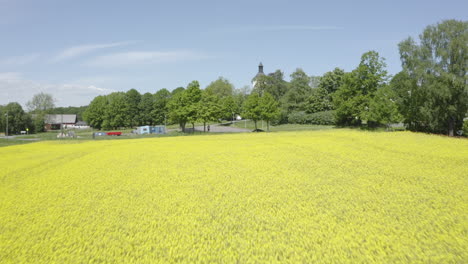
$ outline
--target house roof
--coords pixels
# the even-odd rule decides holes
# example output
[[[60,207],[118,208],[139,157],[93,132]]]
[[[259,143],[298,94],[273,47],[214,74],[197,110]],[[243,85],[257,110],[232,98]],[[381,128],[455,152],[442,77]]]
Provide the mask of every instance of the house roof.
[[[64,123],[68,124],[72,123],[72,124],[76,123],[76,115],[74,114],[50,114],[45,116],[45,123],[48,124],[59,124]]]

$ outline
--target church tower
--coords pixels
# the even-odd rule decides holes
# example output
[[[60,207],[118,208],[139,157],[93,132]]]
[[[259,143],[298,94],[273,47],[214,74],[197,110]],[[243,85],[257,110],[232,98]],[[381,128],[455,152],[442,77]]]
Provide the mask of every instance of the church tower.
[[[252,80],[252,88],[255,88],[256,82],[257,84],[257,80],[260,76],[264,76],[265,75],[263,69],[263,65],[260,61],[260,63],[258,67],[258,72],[254,78]]]

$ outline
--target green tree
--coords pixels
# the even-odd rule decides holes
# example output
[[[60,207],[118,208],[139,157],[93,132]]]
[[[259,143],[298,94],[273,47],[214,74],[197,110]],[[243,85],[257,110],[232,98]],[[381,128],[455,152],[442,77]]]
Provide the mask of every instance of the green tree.
[[[178,87],[172,91],[171,94],[173,96],[174,96],[179,93],[184,91],[186,89],[183,87]]]
[[[252,92],[247,98],[245,102],[244,101],[243,112],[243,116],[254,121],[255,127],[255,131],[259,130],[258,129],[257,125],[257,121],[261,120],[262,116],[263,110],[260,103],[260,97],[258,93],[256,92]]]
[[[166,122],[168,114],[168,103],[170,100],[172,96],[170,92],[166,89],[163,88],[155,93],[154,96],[154,101],[152,113],[152,120],[153,118],[155,124],[166,124]]]
[[[198,103],[201,98],[201,92],[198,81],[193,81],[188,85],[187,89],[182,92],[176,93],[169,102],[168,106],[169,108],[169,115],[173,121],[179,123],[180,126],[183,132],[185,132],[185,127],[187,122],[192,123],[194,129],[194,123],[196,122],[198,114],[197,109]]]
[[[255,78],[256,83],[253,92],[257,92],[261,97],[265,91],[266,92],[270,93],[276,100],[280,100],[288,90],[288,83],[283,79],[284,77],[283,73],[279,69],[273,73],[266,75],[260,75]]]
[[[368,115],[366,119],[374,122],[384,124],[389,128],[391,123],[399,123],[402,119],[398,108],[397,101],[398,101],[396,92],[388,85],[386,85],[376,91],[375,96],[371,100],[369,104],[369,108]]]
[[[138,106],[138,125],[154,125],[154,120],[152,114],[153,109],[154,105],[154,98],[153,94],[150,93],[146,93],[141,96],[141,99]]]
[[[204,125],[204,132],[206,132],[206,124],[212,121],[216,121],[219,117],[221,115],[222,109],[222,108],[219,101],[220,101],[219,97],[215,95],[209,90],[203,90],[202,93],[201,100],[199,101],[198,112],[198,119],[202,121]],[[228,97],[226,98],[232,98],[232,96]]]
[[[126,93],[122,92],[114,92],[107,96],[108,101],[108,105],[105,109],[103,125],[102,125],[104,129],[108,130],[109,129],[115,129],[121,127],[125,127],[129,125],[128,120],[129,122],[128,110],[127,98]]]
[[[26,103],[27,109],[31,112],[45,114],[55,106],[53,96],[50,94],[44,93],[42,92],[38,94],[35,94],[31,100]]]
[[[88,107],[83,114],[83,117],[86,122],[92,127],[96,129],[101,129],[103,126],[106,110],[108,104],[108,100],[106,95],[101,95],[96,97],[91,101],[91,102]]]
[[[284,79],[284,73],[280,70],[276,70],[275,72],[271,73],[268,74],[269,80],[269,84],[266,89],[266,92],[270,93],[276,100],[279,100],[285,95],[288,90],[289,84]]]
[[[383,86],[387,80],[387,73],[385,69],[386,65],[383,58],[379,57],[378,53],[374,51],[370,51],[363,54],[359,66],[350,73],[345,74],[343,78],[343,83],[339,89],[333,94],[333,103],[336,110],[336,120],[339,125],[358,125],[369,116],[367,112],[369,111],[369,104],[378,88]]]
[[[311,79],[302,69],[298,69],[291,74],[291,81],[289,87],[289,89],[284,96],[282,102],[283,106],[288,114],[289,113],[295,111],[304,111],[306,107],[307,101],[306,103],[307,98],[311,95],[312,89],[309,84]]]
[[[402,61],[403,70],[413,82],[400,82],[400,86],[405,86],[412,105],[408,108],[412,111],[404,112],[405,122],[410,130],[444,133],[453,136],[455,131],[461,129],[468,109],[468,79],[467,75],[468,63],[468,21],[447,20],[435,25],[428,26],[420,36],[420,42],[419,46],[411,37],[399,43],[400,56]]]
[[[337,68],[333,69],[335,70],[326,73],[321,77],[319,86],[318,87],[326,90],[328,94],[331,94],[338,90],[338,88],[342,85],[343,77],[345,73],[343,69]]]
[[[261,98],[260,97],[259,103],[261,111],[261,119],[266,121],[267,123],[267,131],[269,131],[270,126],[270,122],[278,118],[280,113],[279,103],[278,102],[270,93],[266,92],[265,92]]]
[[[323,88],[318,87],[320,88],[314,88],[311,93],[311,94],[307,99],[307,103],[305,107],[305,112],[310,113],[314,113],[324,111],[332,110],[332,105],[329,93]]]
[[[228,96],[230,97],[225,97],[219,100],[219,103],[221,107],[221,112],[219,117],[226,120],[231,120],[233,119],[235,114],[239,114],[240,110],[234,96]]]
[[[233,95],[234,86],[226,79],[222,77],[219,77],[218,79],[210,83],[205,89],[214,95],[220,98],[222,98],[229,97]]]
[[[135,89],[130,89],[130,90],[126,92],[124,97],[125,103],[124,109],[121,109],[126,111],[125,115],[125,119],[124,126],[128,126],[133,127],[138,125],[139,117],[139,106],[141,99],[141,94]]]
[[[26,131],[26,128],[31,128],[33,127],[31,119],[29,115],[25,113],[20,104],[16,102],[9,102],[6,106],[2,107],[2,123],[4,126],[2,130],[6,133],[6,127],[7,121],[8,123],[8,135],[14,134],[18,134],[22,131]],[[7,120],[8,117],[8,121]]]

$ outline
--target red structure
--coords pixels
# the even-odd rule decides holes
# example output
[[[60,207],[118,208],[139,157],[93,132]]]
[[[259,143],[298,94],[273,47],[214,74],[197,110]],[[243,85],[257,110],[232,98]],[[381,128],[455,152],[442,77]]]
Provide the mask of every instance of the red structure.
[[[123,133],[121,132],[107,132],[107,135],[110,136],[119,136]]]

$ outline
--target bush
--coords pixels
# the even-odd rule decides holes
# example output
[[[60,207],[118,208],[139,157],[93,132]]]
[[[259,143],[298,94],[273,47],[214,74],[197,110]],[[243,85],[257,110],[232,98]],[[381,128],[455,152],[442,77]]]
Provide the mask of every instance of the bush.
[[[464,120],[462,130],[463,130],[463,134],[462,135],[466,137],[468,137],[468,120]]]
[[[334,111],[323,111],[321,112],[313,113],[309,115],[310,117],[310,122],[311,124],[324,125],[332,125],[336,124],[335,120],[335,116]]]
[[[294,112],[288,115],[288,122],[290,123],[301,124],[306,124],[327,125],[333,125],[337,122],[335,122],[334,111],[325,111],[308,114],[302,111],[298,112]]]

